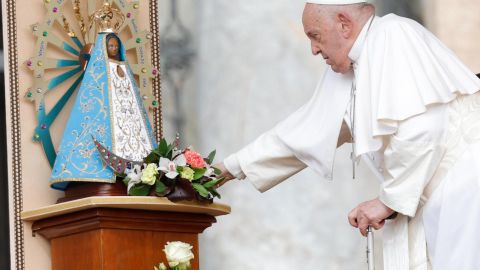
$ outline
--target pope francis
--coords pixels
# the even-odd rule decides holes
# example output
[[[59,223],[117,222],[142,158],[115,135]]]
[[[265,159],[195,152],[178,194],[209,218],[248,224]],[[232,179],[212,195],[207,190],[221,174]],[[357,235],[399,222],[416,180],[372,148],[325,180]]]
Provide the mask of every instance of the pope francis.
[[[244,148],[226,158],[223,163],[217,164],[226,180],[236,179],[249,179],[262,193],[308,166],[327,178],[332,178],[333,162],[336,148],[346,142],[352,142],[352,162],[354,171],[357,160],[362,159],[383,182],[378,198],[361,204],[351,211],[348,217],[350,223],[365,236],[368,226],[384,230],[383,248],[384,268],[388,270],[420,269],[425,270],[480,269],[480,194],[480,84],[480,80],[460,62],[456,56],[432,34],[415,21],[392,14],[381,17],[375,16],[375,7],[365,1],[351,0],[311,0],[306,3],[303,15],[304,30],[311,43],[312,54],[322,56],[329,66],[320,81],[312,99],[288,118]]]

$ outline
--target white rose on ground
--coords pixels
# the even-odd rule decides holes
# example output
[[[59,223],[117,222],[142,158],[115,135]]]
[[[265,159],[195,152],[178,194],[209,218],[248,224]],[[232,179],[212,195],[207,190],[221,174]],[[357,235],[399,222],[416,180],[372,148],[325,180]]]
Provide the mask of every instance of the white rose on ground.
[[[167,270],[167,269],[164,263],[160,263],[159,266],[160,267],[156,267],[155,265],[154,269],[157,270]]]
[[[164,249],[168,262],[170,267],[178,267],[178,269],[185,270],[190,268],[190,260],[194,258],[192,251],[191,251],[193,247],[189,244],[178,241],[173,242],[167,242]]]

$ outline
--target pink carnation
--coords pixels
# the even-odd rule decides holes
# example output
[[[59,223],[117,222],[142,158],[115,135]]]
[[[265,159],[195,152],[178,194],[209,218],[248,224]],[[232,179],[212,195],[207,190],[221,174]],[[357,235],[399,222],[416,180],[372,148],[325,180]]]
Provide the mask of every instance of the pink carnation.
[[[205,166],[205,162],[201,155],[196,152],[190,150],[186,150],[184,154],[187,162],[192,168],[202,168]]]

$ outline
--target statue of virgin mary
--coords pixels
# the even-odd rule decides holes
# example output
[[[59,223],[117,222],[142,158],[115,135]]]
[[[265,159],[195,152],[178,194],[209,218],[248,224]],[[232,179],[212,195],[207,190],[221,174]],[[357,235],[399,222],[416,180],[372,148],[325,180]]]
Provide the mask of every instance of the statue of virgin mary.
[[[135,161],[142,161],[156,145],[151,125],[136,82],[125,56],[125,50],[119,37],[111,31],[105,31],[98,34],[80,87],[65,129],[51,176],[50,182],[52,187],[61,190],[65,189],[69,182],[93,182],[114,183],[116,179],[114,172],[111,168],[103,164],[93,139],[102,144],[116,155],[125,159]]]

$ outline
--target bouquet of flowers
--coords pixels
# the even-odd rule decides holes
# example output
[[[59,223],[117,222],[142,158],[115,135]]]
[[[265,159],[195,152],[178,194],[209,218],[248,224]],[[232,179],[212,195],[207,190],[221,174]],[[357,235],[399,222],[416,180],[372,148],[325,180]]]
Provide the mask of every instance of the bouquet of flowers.
[[[137,196],[141,196],[154,195],[162,197],[166,197],[173,201],[184,200],[194,200],[213,202],[214,197],[220,198],[220,194],[216,191],[216,187],[223,179],[217,177],[222,172],[211,165],[217,152],[213,151],[205,158],[190,148],[182,149],[178,148],[179,143],[178,136],[174,143],[170,144],[164,139],[161,140],[157,148],[152,151],[142,162],[129,161],[121,158],[104,148],[101,144],[96,141],[95,142],[104,162],[110,166],[115,172],[117,176],[117,180],[121,180],[127,187],[128,195]]]

